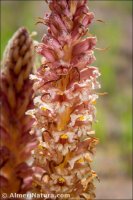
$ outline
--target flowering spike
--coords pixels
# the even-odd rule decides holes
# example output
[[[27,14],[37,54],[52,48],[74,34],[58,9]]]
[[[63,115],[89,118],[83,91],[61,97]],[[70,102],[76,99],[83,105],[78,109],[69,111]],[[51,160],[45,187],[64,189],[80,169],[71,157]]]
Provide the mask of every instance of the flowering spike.
[[[0,80],[1,82],[0,94],[1,98],[1,125],[0,123],[1,131],[1,142],[0,153],[1,157],[0,161],[1,175],[0,177],[1,193],[5,193],[8,195],[13,192],[25,192],[29,190],[31,182],[32,169],[27,162],[31,157],[31,150],[35,145],[36,142],[34,136],[29,134],[33,120],[28,116],[25,115],[25,111],[33,106],[32,95],[33,91],[32,90],[33,82],[29,78],[29,74],[31,73],[33,65],[33,42],[25,28],[20,28],[13,36],[9,42],[6,48],[3,58],[1,74]]]
[[[35,118],[34,128],[38,130],[38,140],[40,144],[35,149],[33,153],[35,159],[34,163],[37,169],[37,172],[34,179],[34,186],[35,191],[51,194],[67,193],[72,198],[78,199],[82,198],[87,200],[95,198],[93,179],[98,176],[91,168],[90,164],[92,160],[91,156],[94,152],[94,148],[98,141],[93,135],[92,124],[95,119],[95,112],[96,110],[94,105],[98,96],[94,91],[100,87],[100,85],[97,81],[97,79],[100,74],[96,67],[91,66],[92,62],[95,60],[94,51],[96,44],[96,37],[83,38],[86,34],[89,26],[94,18],[94,14],[87,9],[86,0],[80,0],[76,1],[70,0],[47,0],[51,13],[46,15],[42,22],[48,26],[48,33],[42,38],[42,42],[36,46],[36,51],[43,56],[42,65],[38,70],[35,76],[30,77],[35,80],[34,87],[35,96],[34,101],[35,108],[27,112]]]

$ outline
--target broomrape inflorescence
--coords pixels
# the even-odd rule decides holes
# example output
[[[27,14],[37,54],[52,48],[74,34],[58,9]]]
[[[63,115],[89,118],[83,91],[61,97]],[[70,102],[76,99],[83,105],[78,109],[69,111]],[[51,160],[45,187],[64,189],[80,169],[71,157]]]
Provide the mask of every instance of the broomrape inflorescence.
[[[95,60],[94,51],[96,44],[96,37],[84,37],[88,31],[88,27],[91,23],[94,17],[93,13],[89,11],[86,0],[47,0],[51,13],[46,15],[42,20],[40,17],[40,22],[48,26],[48,33],[42,38],[42,42],[36,46],[36,51],[43,56],[42,63],[36,74],[31,76],[31,79],[34,79],[34,91],[35,95],[34,102],[34,109],[27,111],[34,119],[34,125],[33,132],[35,128],[38,133],[38,138],[39,144],[33,152],[34,160],[34,164],[36,168],[36,172],[33,185],[35,191],[47,194],[70,194],[70,197],[78,199],[92,199],[95,197],[93,179],[98,176],[91,168],[90,164],[92,161],[91,154],[93,154],[95,146],[98,141],[94,136],[95,133],[92,129],[92,124],[95,119],[95,103],[98,96],[95,91],[101,86],[97,81],[97,79],[100,74],[96,67],[91,66],[92,62]]]
[[[3,59],[2,66],[1,75],[0,79],[1,83],[0,93],[1,99],[1,124],[0,122],[1,130],[1,139],[0,156],[1,154],[0,163],[1,172],[0,177],[0,187],[1,193],[5,193],[8,195],[13,192],[24,193],[29,190],[31,186],[32,176],[32,170],[27,161],[31,158],[31,149],[36,145],[35,136],[29,134],[31,127],[33,121],[30,116],[25,115],[26,110],[32,108],[33,104],[32,95],[33,93],[32,88],[33,82],[29,79],[29,75],[32,71],[33,63],[33,43],[31,38],[29,34],[25,28],[20,28],[13,36],[9,42],[6,48]]]

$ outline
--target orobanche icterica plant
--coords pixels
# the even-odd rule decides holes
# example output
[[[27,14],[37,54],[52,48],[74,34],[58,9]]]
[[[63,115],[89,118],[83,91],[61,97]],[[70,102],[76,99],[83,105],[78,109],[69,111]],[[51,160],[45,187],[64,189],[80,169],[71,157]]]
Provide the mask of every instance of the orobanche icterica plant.
[[[35,145],[36,141],[35,139],[35,135],[31,135],[29,134],[32,124],[32,119],[24,113],[29,109],[32,108],[33,104],[32,97],[33,92],[32,88],[33,82],[29,79],[29,75],[32,71],[33,65],[33,43],[31,38],[28,32],[25,28],[20,28],[13,36],[9,42],[5,50],[2,63],[2,67],[0,77],[1,87],[0,85],[1,116],[0,127],[1,125],[0,138],[0,173],[0,194],[5,193],[3,194],[9,195],[14,192],[17,193],[23,193],[27,192],[31,188],[32,176],[33,171],[31,167],[29,162],[31,157],[31,150]]]
[[[88,0],[47,0],[51,12],[38,21],[48,26],[47,34],[43,36],[42,41],[35,47],[37,53],[42,55],[42,64],[38,69],[35,75],[31,75],[31,79],[34,79],[34,109],[30,110],[26,113],[32,115],[34,122],[32,131],[36,130],[39,145],[32,152],[34,159],[34,166],[36,169],[34,176],[33,188],[37,193],[54,194],[68,194],[71,196],[67,199],[85,199],[87,200],[95,198],[94,185],[94,180],[97,176],[95,172],[91,169],[91,165],[92,159],[90,155],[94,153],[95,145],[99,142],[95,137],[95,132],[92,128],[92,125],[95,120],[95,115],[96,111],[95,104],[98,97],[96,90],[101,87],[97,80],[97,79],[100,74],[97,67],[92,66],[93,61],[95,61],[94,52],[96,44],[96,37],[92,36],[88,37],[89,33],[89,26],[92,22],[94,18],[94,14],[90,12],[87,6]]]

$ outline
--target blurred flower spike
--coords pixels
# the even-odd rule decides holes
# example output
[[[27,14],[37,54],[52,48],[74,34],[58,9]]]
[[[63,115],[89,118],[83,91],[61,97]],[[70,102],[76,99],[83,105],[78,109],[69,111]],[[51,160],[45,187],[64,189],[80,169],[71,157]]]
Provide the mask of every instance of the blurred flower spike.
[[[1,121],[0,125],[1,129],[1,139],[0,156],[1,154],[0,163],[1,172],[0,179],[0,187],[1,193],[5,193],[8,195],[13,192],[19,193],[23,193],[27,192],[31,188],[32,176],[33,171],[30,165],[31,155],[31,149],[34,148],[36,143],[35,136],[29,134],[33,121],[31,117],[26,115],[25,113],[27,109],[31,109],[33,105],[32,97],[33,91],[32,89],[33,83],[29,78],[29,74],[32,72],[34,56],[33,55],[33,44],[32,40],[29,35],[28,31],[24,28],[19,28],[8,43],[3,57],[1,74],[0,78],[1,84],[0,90],[1,114]]]
[[[97,176],[95,172],[91,169],[91,165],[92,160],[91,156],[94,152],[95,146],[98,142],[98,140],[95,136],[95,132],[92,128],[92,125],[95,120],[95,116],[96,110],[95,106],[98,96],[95,90],[99,89],[100,85],[97,80],[100,74],[97,68],[91,65],[95,60],[94,51],[97,41],[96,37],[85,37],[89,26],[94,18],[94,14],[88,9],[86,0],[80,0],[76,1],[72,0],[46,0],[52,13],[46,14],[44,18],[40,18],[39,22],[48,26],[48,33],[43,37],[41,42],[35,47],[38,54],[42,55],[42,64],[35,74],[30,77],[34,82],[34,87],[33,85],[35,95],[34,102],[34,109],[29,110],[27,114],[31,115],[35,119],[32,131],[37,130],[39,146],[33,150],[34,162],[36,172],[33,185],[36,192],[59,194],[65,193],[70,194],[71,198],[81,199],[82,198],[87,200],[95,198],[94,185],[93,181]]]

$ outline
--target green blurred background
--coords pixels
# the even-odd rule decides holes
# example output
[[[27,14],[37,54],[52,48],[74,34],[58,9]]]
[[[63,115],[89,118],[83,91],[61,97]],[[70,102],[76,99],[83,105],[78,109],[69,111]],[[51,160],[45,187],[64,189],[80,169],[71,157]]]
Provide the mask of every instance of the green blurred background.
[[[99,67],[101,73],[100,82],[102,86],[100,92],[107,92],[108,94],[100,97],[97,103],[97,118],[98,122],[93,126],[96,130],[96,135],[100,140],[94,162],[94,168],[97,172],[101,180],[101,184],[97,183],[97,199],[132,199],[131,177],[132,171],[132,95],[132,21],[132,1],[104,1],[100,0],[94,1],[90,0],[88,3],[90,10],[95,13],[95,22],[91,25],[90,30],[91,34],[96,35],[98,39],[97,47],[102,48],[109,48],[104,51],[96,51],[95,53],[97,60],[94,65]],[[1,5],[1,58],[7,42],[15,31],[21,26],[24,26],[28,28],[30,32],[37,31],[38,35],[33,39],[40,41],[43,34],[46,33],[46,27],[42,25],[35,25],[38,17],[43,17],[48,8],[44,1],[6,1],[2,0]],[[100,18],[104,23],[97,22]]]

